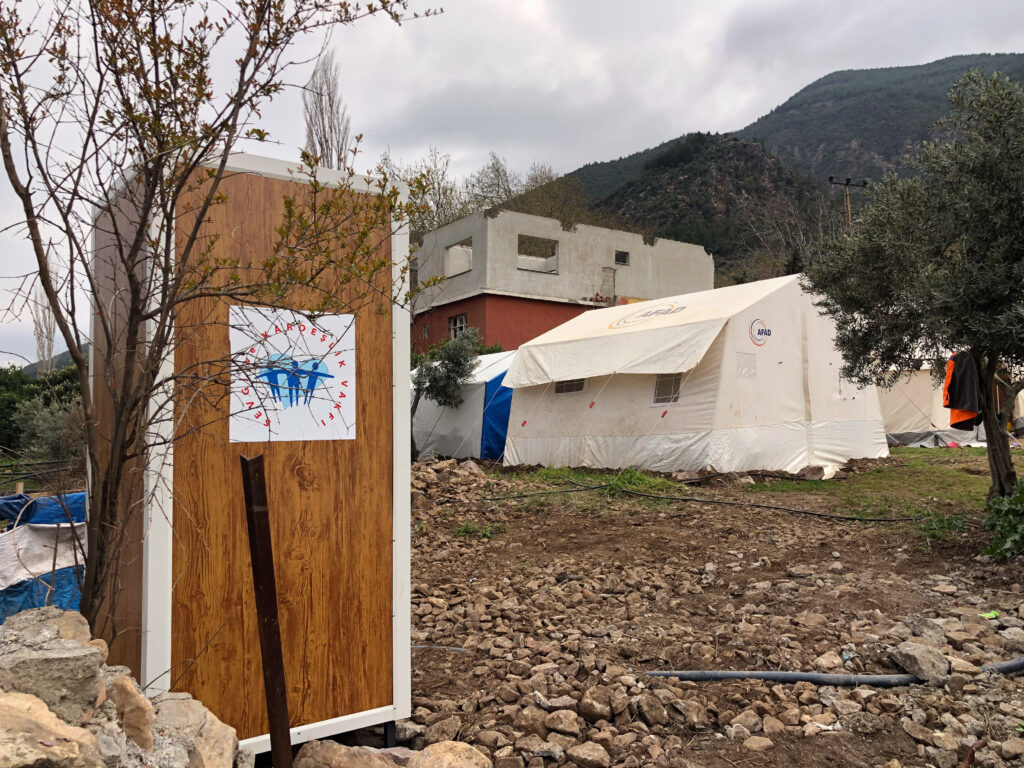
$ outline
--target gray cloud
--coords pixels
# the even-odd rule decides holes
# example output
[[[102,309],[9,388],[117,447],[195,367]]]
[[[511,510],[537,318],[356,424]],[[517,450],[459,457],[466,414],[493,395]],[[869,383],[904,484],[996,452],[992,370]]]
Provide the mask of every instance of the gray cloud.
[[[343,67],[343,90],[355,129],[366,136],[360,168],[370,168],[385,148],[409,161],[423,156],[431,144],[452,155],[454,171],[463,175],[481,166],[492,149],[523,170],[536,159],[565,172],[585,163],[619,157],[694,130],[729,131],[746,126],[813,81],[835,70],[917,64],[960,53],[1024,51],[1024,4],[1016,0],[988,0],[984,3],[942,0],[896,3],[879,0],[840,4],[809,0],[732,0],[673,2],[662,0],[524,0],[514,2],[446,1],[444,15],[397,26],[377,18],[337,31],[332,40]],[[279,144],[243,145],[245,150],[295,160],[304,135],[298,90],[289,89],[264,110],[264,124]],[[31,351],[31,324],[0,326],[0,362],[4,348]],[[23,243],[0,250],[0,274],[9,273],[30,257]],[[316,54],[321,41],[311,40],[296,60]],[[293,83],[304,83],[312,64],[296,69]],[[218,71],[227,72],[231,64],[220,62]]]

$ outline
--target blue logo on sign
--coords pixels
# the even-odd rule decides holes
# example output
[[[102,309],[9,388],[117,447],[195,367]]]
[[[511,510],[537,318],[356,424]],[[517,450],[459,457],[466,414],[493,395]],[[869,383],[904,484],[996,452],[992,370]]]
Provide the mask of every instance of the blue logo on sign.
[[[318,358],[309,358],[297,360],[287,355],[279,354],[271,356],[265,362],[256,377],[268,384],[272,398],[286,409],[295,405],[310,403],[317,388],[327,379],[335,378],[327,372],[326,364]]]

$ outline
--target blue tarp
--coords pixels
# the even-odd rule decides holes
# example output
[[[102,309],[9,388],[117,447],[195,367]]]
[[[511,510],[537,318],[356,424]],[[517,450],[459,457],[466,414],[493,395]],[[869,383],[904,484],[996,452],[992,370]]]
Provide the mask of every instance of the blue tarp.
[[[504,371],[486,382],[485,386],[483,419],[481,437],[481,458],[499,461],[503,458],[513,391],[502,384],[506,372]]]
[[[47,572],[38,579],[28,579],[16,583],[5,589],[0,591],[0,625],[9,617],[21,611],[46,605],[46,600],[51,574]],[[79,610],[81,593],[80,595],[78,580],[85,570],[79,566],[59,569],[52,574],[55,591],[50,604],[66,610]]]
[[[18,520],[20,524],[55,524],[68,522],[68,513],[70,513],[72,522],[78,523],[85,522],[85,492],[56,496],[40,497],[35,499],[25,494],[17,494],[0,497],[0,519],[12,522]]]

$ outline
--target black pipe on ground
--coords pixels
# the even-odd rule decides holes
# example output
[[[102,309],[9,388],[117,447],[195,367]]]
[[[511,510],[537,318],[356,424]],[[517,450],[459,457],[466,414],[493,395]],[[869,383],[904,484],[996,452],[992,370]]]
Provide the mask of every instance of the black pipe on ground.
[[[648,676],[659,677],[669,677],[681,680],[695,682],[746,679],[753,679],[784,683],[809,682],[816,685],[855,686],[864,685],[883,688],[926,683],[912,674],[889,674],[885,675],[820,673],[764,670],[748,671],[714,670],[685,670],[683,671],[657,671],[647,672]],[[1024,657],[981,667],[983,671],[1004,674],[1013,674],[1024,670]]]

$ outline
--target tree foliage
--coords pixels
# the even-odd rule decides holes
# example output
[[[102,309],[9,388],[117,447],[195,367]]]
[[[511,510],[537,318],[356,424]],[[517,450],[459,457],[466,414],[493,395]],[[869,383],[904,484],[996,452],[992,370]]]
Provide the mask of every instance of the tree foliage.
[[[426,398],[445,408],[456,408],[463,403],[462,388],[471,378],[476,366],[480,346],[478,330],[469,326],[454,338],[445,340],[431,347],[426,354],[412,356],[414,369],[412,378],[413,394],[411,413],[414,418],[421,399]],[[418,448],[413,440],[412,453],[414,460],[418,454]]]
[[[1010,458],[1005,425],[997,412],[991,385],[999,383],[1010,403],[1024,385],[1024,306],[1019,289],[1024,282],[1024,242],[1019,233],[1024,210],[1024,89],[999,73],[988,77],[974,70],[963,76],[949,93],[950,115],[935,125],[934,136],[910,162],[920,174],[907,179],[890,175],[870,191],[870,202],[855,223],[855,236],[834,240],[829,251],[808,269],[808,286],[823,297],[820,305],[837,322],[837,343],[845,358],[844,375],[855,381],[890,384],[904,372],[920,369],[925,361],[934,361],[938,370],[950,352],[971,351],[980,362],[985,399],[984,413],[993,483],[990,496],[1011,494],[1016,480]]]
[[[285,213],[271,257],[259,266],[204,231],[227,201],[222,184],[240,140],[271,138],[259,124],[262,111],[289,83],[297,47],[311,35],[379,13],[399,22],[407,15],[407,0],[383,0],[369,4],[331,0],[153,0],[143,4],[114,0],[86,4],[21,1],[0,3],[0,155],[20,209],[22,232],[36,259],[33,270],[75,367],[89,457],[88,563],[81,607],[97,635],[112,636],[118,627],[96,625],[106,600],[106,617],[115,616],[116,561],[142,505],[122,492],[138,462],[175,439],[174,400],[223,392],[229,360],[209,360],[192,370],[167,373],[164,361],[189,332],[175,323],[180,307],[197,299],[284,306],[299,287],[313,297],[303,309],[308,312],[355,311],[368,304],[385,311],[396,298],[380,287],[393,268],[380,247],[404,212],[395,189],[385,180],[363,194],[364,182],[348,167],[329,185],[320,179],[307,152],[295,174],[307,187],[284,201]],[[90,380],[86,345],[92,344],[104,370]],[[92,395],[111,403],[110,417],[100,422]],[[94,236],[105,244],[94,250]]]
[[[443,407],[455,408],[462,404],[462,387],[469,381],[475,368],[479,349],[479,335],[477,329],[471,327],[466,329],[453,339],[447,339],[434,346],[424,355],[417,355],[414,361],[416,365],[413,377],[414,401],[413,413],[420,397],[425,397]]]

